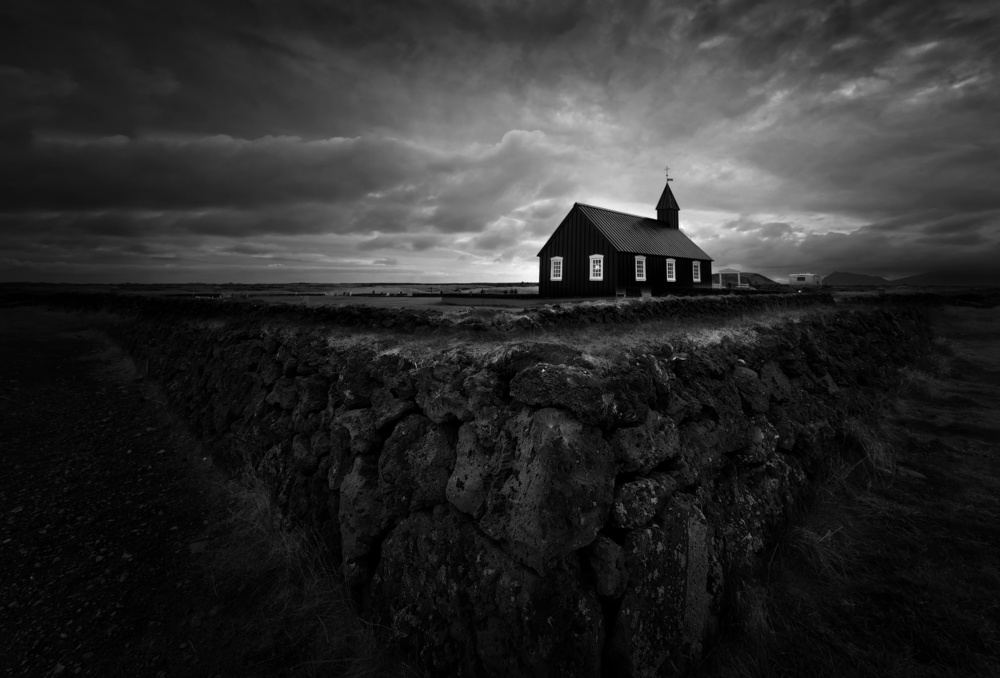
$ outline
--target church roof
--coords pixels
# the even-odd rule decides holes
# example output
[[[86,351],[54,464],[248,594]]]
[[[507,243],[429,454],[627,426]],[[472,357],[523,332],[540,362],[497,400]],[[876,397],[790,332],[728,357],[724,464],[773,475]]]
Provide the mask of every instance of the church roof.
[[[657,220],[578,203],[574,206],[599,230],[618,251],[636,254],[657,255],[706,260],[713,260],[685,234],[680,230]],[[674,200],[667,187],[663,194]]]
[[[665,184],[664,189],[655,208],[657,210],[671,209],[676,210],[680,209],[676,200],[670,189],[669,180]]]

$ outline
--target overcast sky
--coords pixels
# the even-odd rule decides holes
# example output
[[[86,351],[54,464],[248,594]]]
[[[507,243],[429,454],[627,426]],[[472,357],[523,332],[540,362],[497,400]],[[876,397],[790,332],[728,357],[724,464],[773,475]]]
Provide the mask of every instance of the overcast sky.
[[[0,19],[0,280],[207,282],[536,281],[538,250],[575,201],[653,217],[669,164],[683,229],[722,267],[733,266],[784,280],[789,272],[853,271],[892,278],[934,270],[996,268],[1000,257],[1000,6],[996,1],[766,0],[584,2],[492,0],[245,2],[213,0],[91,1],[4,0]]]

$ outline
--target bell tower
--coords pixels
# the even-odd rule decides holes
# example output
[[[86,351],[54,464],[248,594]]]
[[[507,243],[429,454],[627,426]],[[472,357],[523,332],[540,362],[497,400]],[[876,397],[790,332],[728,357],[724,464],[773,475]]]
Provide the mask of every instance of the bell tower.
[[[679,207],[669,186],[669,184],[673,179],[669,177],[669,167],[665,168],[667,174],[665,186],[656,206],[657,220],[664,223],[668,228],[679,229]]]

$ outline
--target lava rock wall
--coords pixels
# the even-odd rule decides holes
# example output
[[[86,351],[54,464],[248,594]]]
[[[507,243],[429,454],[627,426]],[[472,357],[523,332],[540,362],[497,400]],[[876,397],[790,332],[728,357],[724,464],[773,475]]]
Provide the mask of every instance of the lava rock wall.
[[[117,324],[117,336],[156,381],[222,464],[267,478],[286,520],[320,534],[367,613],[391,629],[415,664],[430,675],[495,676],[653,676],[682,672],[699,658],[718,624],[726,593],[753,570],[767,542],[824,472],[844,442],[838,435],[843,418],[860,411],[930,342],[928,326],[919,310],[898,308],[824,312],[749,332],[747,340],[700,347],[663,346],[612,361],[595,359],[568,345],[514,340],[484,357],[460,350],[416,362],[399,349],[343,348],[324,339],[322,329],[294,331],[274,327],[136,313]]]

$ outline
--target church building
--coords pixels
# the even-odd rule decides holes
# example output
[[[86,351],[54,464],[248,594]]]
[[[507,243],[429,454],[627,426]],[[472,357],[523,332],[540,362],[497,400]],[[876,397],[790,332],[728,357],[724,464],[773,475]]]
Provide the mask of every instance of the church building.
[[[679,228],[679,207],[667,182],[656,206],[657,219],[653,219],[579,203],[575,203],[539,253],[539,295],[543,297],[580,297],[664,295],[687,288],[712,288],[712,259]]]

